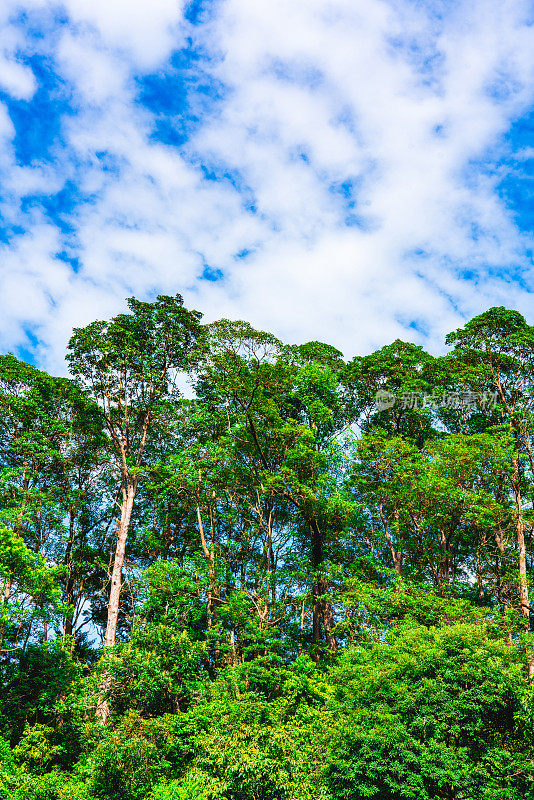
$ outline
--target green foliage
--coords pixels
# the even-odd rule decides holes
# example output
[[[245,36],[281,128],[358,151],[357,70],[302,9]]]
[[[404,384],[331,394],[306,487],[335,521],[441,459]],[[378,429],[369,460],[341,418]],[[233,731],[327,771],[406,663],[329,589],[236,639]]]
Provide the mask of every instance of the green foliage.
[[[175,780],[159,784],[153,791],[150,796],[150,800],[212,800],[214,792],[218,790],[214,787],[213,791],[206,786],[202,777],[193,774],[182,780]]]
[[[82,768],[82,774],[87,776],[91,796],[103,800],[144,800],[162,777],[177,771],[185,759],[190,756],[189,743],[190,733],[187,721],[176,716],[164,715],[156,719],[143,720],[134,712],[128,712],[119,723],[102,738]]]
[[[325,779],[334,798],[430,798],[467,797],[490,799],[530,797],[533,753],[529,731],[525,723],[525,704],[531,703],[521,655],[500,641],[490,638],[484,627],[469,625],[441,628],[402,627],[391,635],[388,643],[367,651],[357,650],[347,655],[333,673],[333,684],[336,689],[335,708],[342,712],[337,723]]]
[[[26,728],[29,736],[33,728],[25,726],[38,725],[36,731],[45,729],[39,727],[57,723],[61,713],[61,704],[73,687],[77,685],[82,673],[82,667],[61,640],[30,647],[15,660],[4,673],[4,690],[0,699],[0,725],[16,744]],[[75,743],[69,740],[73,733],[66,722],[61,737],[68,750],[72,750],[71,757],[75,757]]]
[[[399,341],[346,363],[338,349],[318,341],[291,346],[243,321],[222,320],[203,326],[179,295],[143,302],[130,298],[127,313],[74,330],[67,355],[74,381],[51,377],[9,355],[0,357],[0,800],[451,800],[534,800],[534,615],[531,611],[534,516],[534,330],[518,312],[493,307],[447,337],[452,351],[436,359],[416,345]],[[195,384],[196,397],[185,401],[178,390],[185,375]]]
[[[33,725],[26,725],[25,729],[17,745],[12,752],[16,762],[30,772],[39,774],[45,771],[52,763],[61,751],[61,748],[53,745],[52,741],[55,736],[55,731],[52,727],[36,723]]]
[[[203,643],[191,641],[186,631],[181,632],[168,625],[146,623],[133,630],[131,641],[118,645],[113,653],[107,654],[99,665],[97,673],[101,670],[112,675],[112,682],[109,688],[109,696],[113,711],[119,715],[130,709],[138,709],[141,713],[152,715],[174,712],[186,709],[206,678],[206,648]]]

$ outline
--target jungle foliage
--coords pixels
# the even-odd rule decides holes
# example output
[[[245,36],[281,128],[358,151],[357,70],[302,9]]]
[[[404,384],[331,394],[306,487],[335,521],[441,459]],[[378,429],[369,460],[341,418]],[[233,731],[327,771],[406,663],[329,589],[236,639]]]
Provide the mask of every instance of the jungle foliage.
[[[347,362],[336,348],[318,341],[290,346],[242,321],[221,320],[204,326],[178,295],[146,303],[130,298],[128,313],[75,330],[67,350],[70,378],[56,378],[8,354],[0,357],[0,800],[505,800],[534,799],[534,643],[531,601],[534,548],[534,330],[518,312],[494,307],[447,336],[448,353],[438,358],[402,340]]]

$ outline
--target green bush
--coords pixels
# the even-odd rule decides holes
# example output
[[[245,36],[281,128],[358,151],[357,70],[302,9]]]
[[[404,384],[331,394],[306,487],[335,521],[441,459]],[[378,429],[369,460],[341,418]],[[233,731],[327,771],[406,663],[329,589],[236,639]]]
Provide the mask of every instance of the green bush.
[[[155,719],[144,720],[136,712],[129,712],[114,729],[103,732],[101,740],[84,765],[84,772],[93,796],[105,800],[144,800],[157,783],[164,778],[174,778],[191,755],[191,732],[188,719],[179,715],[164,715]]]
[[[454,797],[476,800],[517,800],[534,797],[532,785],[532,737],[526,725],[530,695],[523,658],[517,649],[490,639],[482,627],[471,624],[432,629],[404,626],[392,633],[389,642],[373,649],[348,652],[333,671],[332,679],[336,694],[329,707],[337,720],[324,779],[334,800],[355,800],[371,798],[378,800],[429,800]]]
[[[112,680],[109,695],[112,710],[115,715],[121,715],[131,710],[135,710],[144,715],[174,713],[187,708],[203,681],[207,680],[205,644],[191,641],[186,632],[177,631],[166,625],[147,623],[134,631],[130,642],[120,645],[100,662],[97,673],[109,672]]]

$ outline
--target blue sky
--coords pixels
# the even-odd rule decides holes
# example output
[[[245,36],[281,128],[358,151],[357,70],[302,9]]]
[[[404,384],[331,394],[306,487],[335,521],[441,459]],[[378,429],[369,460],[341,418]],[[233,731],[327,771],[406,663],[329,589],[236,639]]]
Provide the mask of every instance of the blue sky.
[[[520,0],[277,0],[64,0],[4,0],[1,10],[0,81],[0,265],[1,348],[62,373],[65,344],[73,327],[123,310],[125,297],[179,292],[209,320],[225,316],[245,319],[290,341],[322,338],[350,354],[365,352],[401,336],[438,351],[445,333],[491,305],[503,304],[521,309],[532,321],[534,110],[534,4]]]

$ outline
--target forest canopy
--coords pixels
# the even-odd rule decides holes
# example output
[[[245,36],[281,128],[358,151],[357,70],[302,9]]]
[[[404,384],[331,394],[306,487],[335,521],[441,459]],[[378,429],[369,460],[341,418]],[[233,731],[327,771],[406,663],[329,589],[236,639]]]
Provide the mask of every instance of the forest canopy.
[[[220,320],[209,325],[177,295],[144,302],[130,298],[127,313],[74,330],[66,355],[70,378],[56,378],[9,354],[0,356],[0,683],[0,800],[462,800],[515,800],[534,797],[534,650],[532,596],[534,506],[534,329],[517,311],[493,307],[446,336],[447,353],[436,358],[417,345],[398,340],[373,353],[348,360],[333,346],[317,341],[291,346],[243,321]]]

